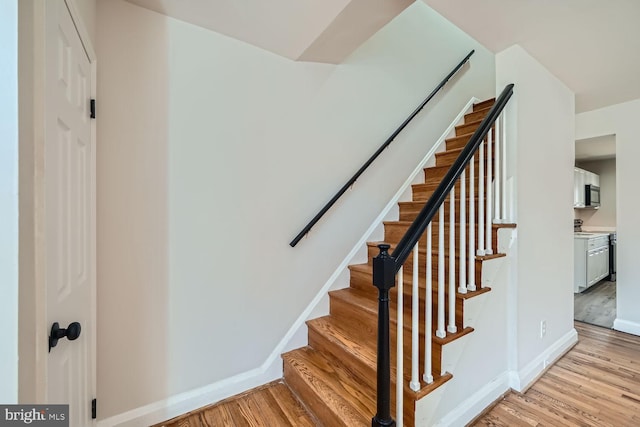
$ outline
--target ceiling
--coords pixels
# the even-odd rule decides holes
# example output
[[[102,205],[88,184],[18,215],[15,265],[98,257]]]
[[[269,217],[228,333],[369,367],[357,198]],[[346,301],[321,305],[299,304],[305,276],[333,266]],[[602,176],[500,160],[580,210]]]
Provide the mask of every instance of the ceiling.
[[[575,142],[575,160],[598,160],[614,158],[616,157],[616,140],[615,135],[608,135],[578,140]]]
[[[514,44],[519,44],[576,93],[576,112],[583,112],[635,99],[640,98],[640,1],[635,0],[422,0],[492,51],[497,53]]]
[[[407,7],[415,0],[218,0],[126,0],[137,5],[154,11],[234,38],[294,60],[330,63],[340,63],[352,52]]]
[[[422,0],[495,53],[518,43],[576,93],[576,112],[582,112],[640,98],[639,73],[640,65],[640,0]],[[369,37],[415,0],[127,0],[132,3],[235,38],[295,60],[339,63]]]

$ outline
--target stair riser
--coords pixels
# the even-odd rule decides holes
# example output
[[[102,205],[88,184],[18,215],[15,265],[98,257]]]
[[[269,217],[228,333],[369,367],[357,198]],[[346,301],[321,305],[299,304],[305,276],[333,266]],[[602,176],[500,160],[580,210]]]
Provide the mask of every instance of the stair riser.
[[[384,224],[384,228],[385,232],[384,237],[384,241],[391,244],[397,244],[407,231],[409,226],[404,223],[399,223],[389,222]],[[439,246],[439,221],[435,221],[432,225],[432,249],[437,249]],[[445,219],[444,229],[445,235],[444,237],[445,249],[449,249],[449,225],[448,218]],[[457,247],[459,243],[459,224],[456,224],[455,231],[455,243]],[[478,224],[475,224],[475,246],[478,247],[479,229]],[[426,248],[426,233],[421,236],[419,246]],[[497,234],[494,228],[493,233],[494,240],[492,240],[493,248],[496,248]],[[468,223],[466,227],[467,241],[468,246],[469,227]]]
[[[475,129],[466,133],[457,133],[456,137],[445,140],[446,150],[452,150],[461,149],[465,147],[469,141]],[[491,136],[493,141],[495,141],[495,131],[492,127],[492,132]],[[485,153],[487,149],[487,142],[485,142]],[[494,149],[495,145],[493,145],[492,150]]]
[[[331,315],[343,322],[352,325],[364,322],[368,324],[377,324],[378,320],[377,314],[369,312],[364,310],[360,310],[358,306],[354,306],[345,301],[338,298],[331,299]],[[405,319],[403,341],[404,353],[404,367],[405,377],[409,380],[411,371],[411,329],[407,327],[407,322]],[[389,327],[391,332],[389,342],[392,371],[392,379],[395,385],[396,347],[396,334],[397,326],[396,317],[392,315]],[[338,360],[344,360],[353,358],[352,355],[339,348],[333,343],[329,342],[326,338],[321,337],[314,331],[315,338],[319,342],[315,345],[324,345],[332,347],[331,353]],[[442,345],[437,342],[432,342],[432,356],[433,372],[440,372],[441,367],[440,363],[442,352]],[[375,376],[375,370],[361,360],[356,363],[359,365],[356,369],[359,374]],[[420,332],[419,336],[420,344],[420,354],[424,356],[424,319],[420,324]],[[375,337],[363,336],[363,339],[377,339],[377,328]],[[432,324],[436,324],[437,319],[434,316]],[[421,314],[424,313],[424,307],[420,306]],[[462,328],[462,319],[458,327]],[[312,345],[310,336],[310,345]],[[371,381],[363,379],[363,381]]]
[[[439,153],[435,153],[436,161],[436,167],[447,166],[451,166],[459,156],[460,152],[456,150],[452,151],[446,151]],[[474,157],[475,165],[476,169],[478,169],[480,164],[479,159],[479,154]],[[486,146],[485,149],[485,167],[486,169],[487,155]],[[496,159],[493,154],[495,150],[492,149],[492,159]]]
[[[425,194],[427,193],[432,194],[437,189],[441,182],[434,179],[430,179],[425,181],[425,183],[416,184],[412,184],[412,194]],[[475,197],[477,198],[478,194],[478,189],[481,182],[486,182],[486,178],[481,181],[476,172],[476,176],[474,180]],[[455,183],[456,199],[459,199],[460,193],[461,184],[461,180],[459,178]],[[465,178],[465,189],[468,193],[470,190],[470,180],[468,174]],[[415,199],[412,201],[416,201]]]
[[[461,136],[466,134],[473,133],[479,126],[481,122],[471,122],[465,121],[465,123],[461,125],[456,126],[455,128],[455,132],[456,136]]]
[[[476,121],[482,119],[484,119],[488,113],[490,109],[490,108],[480,110],[469,113],[464,116],[464,118],[465,122],[468,123]]]
[[[348,366],[351,371],[358,376],[363,383],[374,389],[376,388],[376,359],[365,361],[357,357],[341,345],[334,343],[321,332],[311,327],[309,330],[309,344],[312,348],[330,355],[342,363]],[[410,379],[411,369],[411,354],[412,350],[411,339],[411,331],[406,329],[403,335],[403,371],[407,379]],[[396,330],[394,329],[390,334],[390,347],[391,371],[392,389],[395,389],[397,351]],[[420,354],[424,354],[424,326],[421,326],[422,334],[420,337]],[[377,320],[371,318],[369,323],[377,323]],[[438,354],[440,354],[440,346],[436,344],[439,349]]]
[[[378,290],[372,284],[372,278],[370,274],[366,274],[358,271],[351,271],[351,287],[365,292],[376,299],[378,295]],[[403,294],[404,309],[407,315],[410,315],[412,304],[412,283],[410,277],[405,277],[404,281]],[[463,310],[464,300],[457,296],[456,301],[456,325],[461,328],[463,325]],[[419,303],[419,314],[424,313],[424,284],[421,280]],[[398,298],[397,286],[394,286],[390,291],[391,306],[395,308]],[[432,296],[434,303],[437,301],[437,282],[434,282]],[[409,327],[411,323],[410,318],[405,319],[405,328]],[[448,287],[445,283],[445,298],[448,301]],[[448,312],[448,302],[447,301],[444,312]],[[395,318],[391,320],[395,325]],[[436,315],[434,309],[434,321]]]
[[[426,273],[426,257],[423,253],[419,255],[419,275],[423,277]],[[411,255],[404,264],[404,274],[413,275],[413,256]],[[437,279],[438,267],[438,254],[432,254],[432,270],[433,280]],[[482,261],[474,259],[475,267],[474,269],[475,273],[476,282],[481,278],[482,266]],[[448,283],[449,271],[449,258],[448,254],[445,258],[445,275]],[[459,283],[459,259],[456,259],[455,273],[456,283]],[[377,256],[377,252],[372,249],[369,255],[369,264],[371,264],[373,259],[371,255]],[[468,258],[465,258],[466,265],[465,274],[468,274]]]
[[[331,299],[331,315],[346,323],[355,324],[364,322],[370,324],[377,324],[378,319],[376,313],[371,313],[363,310],[359,310],[359,306],[354,306],[338,298]],[[410,380],[411,358],[411,330],[406,326],[409,322],[405,321],[403,344],[405,357],[403,370],[405,373],[405,379]],[[392,371],[392,380],[395,385],[396,347],[397,343],[395,338],[396,334],[397,324],[395,316],[392,316],[389,327],[392,332],[390,335],[390,352]],[[435,340],[432,344],[432,356],[431,361],[434,372],[441,372],[442,345]],[[362,363],[358,362],[361,366],[357,368],[358,372],[364,375],[373,375],[375,378],[375,371]],[[420,324],[420,332],[419,336],[420,344],[420,354],[424,356],[424,319]],[[352,356],[339,349],[333,349],[332,354],[342,360]],[[462,318],[460,321],[456,320],[457,327],[462,329]],[[433,326],[437,323],[437,313],[434,313]],[[421,314],[424,313],[424,307],[420,306]],[[371,339],[371,337],[367,336],[362,339]],[[327,344],[336,347],[332,342]]]
[[[495,99],[491,99],[489,100],[483,101],[479,103],[473,105],[473,107],[472,111],[475,112],[489,108],[493,106],[495,102]]]
[[[418,203],[399,203],[399,221],[414,221],[417,216],[421,211],[426,203],[426,201],[421,201]],[[451,206],[448,200],[444,203],[445,221],[449,222],[449,217]],[[456,198],[455,211],[456,220],[460,221],[460,200]],[[470,217],[469,212],[470,205],[468,197],[465,200],[465,216],[467,223]],[[433,224],[439,224],[439,216],[436,215],[433,220]],[[476,198],[475,206],[477,210],[478,203]]]
[[[437,186],[444,177],[449,170],[451,165],[446,165],[444,166],[432,166],[424,168],[425,184],[429,183]],[[479,158],[475,158],[475,173],[476,181],[478,181],[479,173]],[[466,166],[466,179],[469,180],[470,176],[469,169],[470,171],[470,166]]]

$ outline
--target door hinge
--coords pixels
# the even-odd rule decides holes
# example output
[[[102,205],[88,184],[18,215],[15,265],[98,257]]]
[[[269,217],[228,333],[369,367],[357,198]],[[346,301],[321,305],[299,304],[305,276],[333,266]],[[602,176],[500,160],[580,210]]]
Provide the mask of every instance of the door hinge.
[[[91,99],[90,102],[90,117],[91,119],[95,119],[96,115],[96,101],[95,99]]]
[[[96,419],[97,417],[97,399],[94,398],[91,403],[91,413],[92,419]]]

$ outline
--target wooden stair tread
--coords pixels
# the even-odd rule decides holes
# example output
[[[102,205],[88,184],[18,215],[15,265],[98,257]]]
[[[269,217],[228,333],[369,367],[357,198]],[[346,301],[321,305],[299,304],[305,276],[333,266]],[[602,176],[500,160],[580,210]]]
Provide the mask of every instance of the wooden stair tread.
[[[488,260],[506,257],[506,253],[493,253],[495,254],[481,256],[479,255],[475,255],[475,260]],[[374,241],[372,242],[367,242],[367,246],[370,247],[378,248],[378,245],[382,244],[386,244],[390,245],[389,253],[393,252],[397,245],[396,243],[389,243],[382,241]],[[439,253],[439,249],[436,247],[432,247],[432,255],[437,256]],[[426,247],[419,246],[419,254],[426,254]],[[455,251],[455,257],[459,259],[459,251]],[[448,251],[445,252],[445,258],[449,257]],[[468,260],[468,254],[467,257]]]
[[[495,102],[495,98],[491,98],[474,104],[473,107],[473,112],[476,112],[480,110],[490,108]]]
[[[390,220],[387,221],[383,221],[383,225],[395,225],[405,227],[409,227],[414,221]],[[518,225],[511,223],[492,223],[492,229],[507,228],[516,228]],[[446,219],[445,228],[449,226],[449,222],[447,217]],[[457,221],[455,223],[457,227],[461,224]],[[479,225],[475,222],[476,227]],[[468,225],[468,221],[466,224]]]
[[[359,359],[375,372],[377,360],[376,342],[371,343],[370,340],[357,340],[358,337],[354,337],[348,327],[343,326],[331,316],[324,316],[306,322],[308,328],[313,329],[328,338],[333,344],[341,346],[346,352],[350,353]],[[394,367],[391,368],[395,371]]]
[[[479,288],[475,291],[468,291],[465,293],[459,293],[456,286],[456,299],[464,300],[469,299],[482,294],[491,290],[490,287]],[[373,267],[371,263],[366,263],[362,264],[350,265],[349,270],[353,272],[358,272],[372,277]],[[410,296],[411,288],[411,282],[412,278],[410,272],[405,274],[403,290],[406,296]],[[435,274],[432,280],[432,292],[436,294],[438,287],[438,280]],[[419,277],[418,285],[421,290],[425,290],[425,277],[421,274]],[[397,293],[397,286],[394,286],[391,290],[392,295]],[[376,290],[371,280],[371,292],[375,292]],[[363,292],[369,292],[359,288],[347,288],[350,289],[356,289]],[[445,288],[445,294],[448,295],[448,285]],[[377,312],[377,300],[374,304]],[[420,298],[422,301],[423,297],[421,292]]]
[[[285,380],[295,392],[306,396],[303,400],[320,421],[332,425],[357,426],[370,426],[372,414],[375,414],[375,391],[361,382],[341,363],[309,347],[305,347],[282,354],[285,366]]]
[[[334,345],[339,346],[344,353],[356,358],[370,369],[374,377],[377,367],[377,341],[362,339],[362,333],[346,324],[342,323],[330,316],[324,316],[307,322],[308,328],[312,329]],[[452,341],[473,331],[473,328],[465,328],[465,330],[442,339],[434,336],[434,339],[439,343],[445,344]],[[408,357],[407,357],[403,365],[404,371],[404,376],[407,381],[411,378],[411,368]],[[395,363],[392,363],[391,368],[392,382],[395,386],[396,368]],[[408,356],[410,347],[410,342],[405,342],[405,356]],[[440,375],[434,375],[434,379]],[[315,349],[321,351],[321,349]]]
[[[467,120],[472,121],[476,119],[474,118],[480,117],[485,118],[488,113],[490,110],[492,106],[488,106],[485,108],[481,108],[477,110],[470,113],[465,114],[464,119],[466,123]]]

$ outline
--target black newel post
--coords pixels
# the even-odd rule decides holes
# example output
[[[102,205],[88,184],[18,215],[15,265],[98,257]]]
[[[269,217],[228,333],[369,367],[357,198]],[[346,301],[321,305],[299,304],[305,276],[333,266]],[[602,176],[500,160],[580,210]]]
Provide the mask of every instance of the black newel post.
[[[390,256],[388,252],[390,245],[386,244],[379,244],[380,254],[373,259],[373,284],[379,289],[378,323],[377,362],[377,412],[372,421],[372,427],[386,427],[390,426],[395,427],[396,423],[391,416],[390,409],[390,390],[391,386],[390,377],[390,345],[389,322],[389,290],[395,286],[395,260]]]

